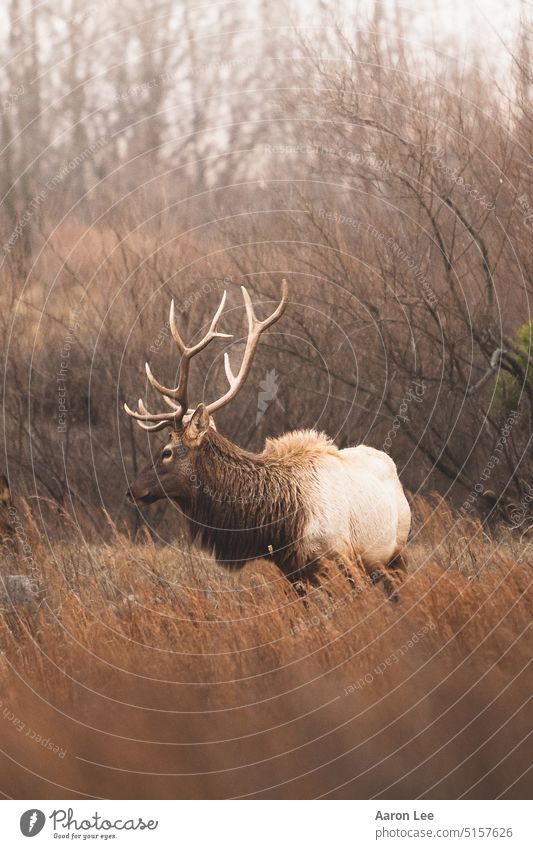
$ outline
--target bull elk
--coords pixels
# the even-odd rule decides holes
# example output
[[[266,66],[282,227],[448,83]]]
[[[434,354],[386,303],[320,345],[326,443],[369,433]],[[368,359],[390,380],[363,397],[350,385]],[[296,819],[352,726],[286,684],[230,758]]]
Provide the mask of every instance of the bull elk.
[[[164,387],[154,376],[147,362],[145,368],[150,385],[161,394],[168,410],[156,413],[149,412],[140,398],[137,410],[124,408],[147,431],[170,430],[169,437],[154,461],[145,467],[126,493],[130,501],[147,504],[166,497],[177,503],[186,518],[191,537],[225,566],[239,567],[251,559],[262,558],[272,559],[295,586],[301,590],[301,578],[311,578],[321,561],[333,558],[351,581],[348,565],[359,560],[373,580],[383,579],[389,596],[395,597],[393,587],[382,570],[388,568],[405,571],[403,552],[410,526],[410,510],[393,461],[386,453],[364,445],[339,450],[326,435],[312,430],[293,431],[275,439],[267,439],[263,452],[255,454],[242,449],[217,432],[212,416],[235,398],[248,376],[260,336],[277,321],[285,311],[288,298],[287,282],[283,280],[282,300],[272,314],[262,321],[256,317],[248,291],[241,286],[248,322],[247,341],[238,373],[234,375],[227,352],[224,361],[229,388],[220,398],[206,405],[190,406],[188,396],[189,370],[192,358],[216,338],[231,338],[217,329],[227,296],[225,292],[205,336],[193,346],[185,345],[177,328],[173,300],[170,306],[170,331],[181,355],[176,388]]]

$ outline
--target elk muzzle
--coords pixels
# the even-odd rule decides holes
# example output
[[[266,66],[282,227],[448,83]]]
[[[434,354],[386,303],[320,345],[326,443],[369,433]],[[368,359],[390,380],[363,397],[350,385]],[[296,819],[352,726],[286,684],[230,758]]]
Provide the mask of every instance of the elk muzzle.
[[[135,482],[128,487],[126,494],[126,500],[132,505],[139,503],[148,504],[158,500],[158,496],[152,493],[148,487],[140,486]]]

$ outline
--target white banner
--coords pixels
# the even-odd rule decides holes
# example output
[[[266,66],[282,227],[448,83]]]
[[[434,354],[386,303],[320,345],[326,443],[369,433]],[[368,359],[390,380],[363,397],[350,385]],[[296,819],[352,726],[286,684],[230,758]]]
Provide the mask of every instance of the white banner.
[[[0,802],[1,845],[9,848],[23,846],[43,847],[75,844],[129,847],[196,847],[208,849],[227,846],[236,849],[287,849],[293,847],[320,849],[330,846],[358,849],[369,847],[408,847],[412,849],[485,846],[518,849],[532,849],[533,833],[528,812],[530,803],[517,801],[365,801],[121,801],[10,801]]]

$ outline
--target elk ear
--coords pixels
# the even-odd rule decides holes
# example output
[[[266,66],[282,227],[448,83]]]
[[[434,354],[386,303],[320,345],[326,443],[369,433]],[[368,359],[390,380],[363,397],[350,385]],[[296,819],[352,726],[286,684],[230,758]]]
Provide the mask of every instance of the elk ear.
[[[194,412],[190,420],[186,430],[186,436],[189,441],[199,446],[210,425],[210,417],[206,407],[202,402]]]

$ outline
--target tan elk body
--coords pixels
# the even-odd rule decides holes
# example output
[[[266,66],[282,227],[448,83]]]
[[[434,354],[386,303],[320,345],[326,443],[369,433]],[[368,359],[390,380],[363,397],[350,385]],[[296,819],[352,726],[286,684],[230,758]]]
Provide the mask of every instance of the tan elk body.
[[[172,429],[168,440],[154,462],[145,467],[127,493],[132,501],[148,503],[166,497],[176,502],[185,514],[192,537],[226,566],[237,567],[252,559],[269,556],[293,582],[309,573],[324,559],[335,559],[344,566],[359,559],[370,573],[381,575],[381,567],[404,568],[403,553],[410,527],[410,510],[393,461],[386,453],[363,445],[339,451],[326,435],[310,430],[296,431],[268,441],[260,454],[246,452],[216,432],[211,415],[231,400],[245,381],[260,334],[279,319],[287,303],[287,285],[284,280],[282,300],[275,312],[262,323],[256,319],[247,291],[243,288],[248,321],[248,339],[239,374],[234,376],[226,354],[225,363],[229,389],[220,400],[190,409],[186,398],[190,359],[220,334],[216,329],[225,301],[225,294],[206,335],[195,347],[186,348],[177,330],[172,303],[170,319],[171,332],[182,355],[176,389],[162,386],[145,366],[150,383],[162,394],[170,412],[150,414],[140,399],[138,412],[126,409],[146,430]]]

